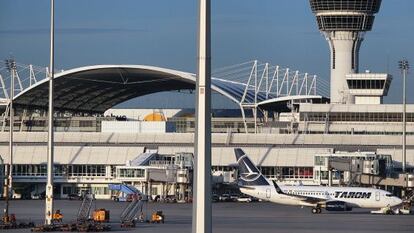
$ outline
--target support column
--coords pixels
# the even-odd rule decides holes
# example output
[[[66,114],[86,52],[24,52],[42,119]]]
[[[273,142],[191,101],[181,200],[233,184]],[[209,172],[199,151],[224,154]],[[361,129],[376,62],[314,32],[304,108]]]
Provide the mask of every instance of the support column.
[[[245,131],[246,135],[248,132],[248,128],[246,119],[244,109],[242,105],[240,103],[240,108],[243,121]]]
[[[14,140],[13,136],[14,130],[14,110],[13,103],[14,93],[14,89],[15,69],[15,64],[13,60],[14,65],[13,63],[12,67],[13,66],[11,70],[11,77],[10,98],[10,106],[9,111],[10,115],[9,130],[10,130],[9,135],[9,162],[10,166],[8,172],[8,179],[9,192],[12,192],[13,189],[12,184],[13,186],[12,176],[13,164]]]
[[[181,201],[185,201],[185,184],[181,183],[179,185],[179,200]]]
[[[328,186],[331,187],[332,185],[332,169],[329,169],[328,172]]]
[[[5,169],[5,173],[4,186],[4,190],[3,194],[5,198],[5,203],[4,210],[3,221],[8,222],[9,220],[9,195],[10,197],[9,188],[9,179],[6,175],[9,171],[9,165],[7,164],[6,163],[4,167]]]
[[[54,164],[54,148],[53,146],[54,140],[53,117],[54,110],[53,105],[53,90],[54,68],[54,0],[51,0],[51,17],[50,40],[50,61],[49,84],[49,97],[48,120],[48,151],[47,176],[46,193],[45,224],[49,225],[52,224],[53,206],[53,180],[54,172],[53,174]]]
[[[212,233],[211,219],[212,217],[211,206],[211,102],[211,66],[210,47],[211,43],[210,22],[210,0],[199,0],[198,53],[198,67],[196,87],[196,119],[195,150],[195,162],[194,193],[192,233]]]
[[[152,184],[150,180],[148,183],[148,195],[151,199],[152,197]]]
[[[112,166],[109,165],[105,166],[105,177],[107,178],[111,178],[112,174],[111,175],[112,172],[111,167]],[[113,178],[115,178],[114,176]]]

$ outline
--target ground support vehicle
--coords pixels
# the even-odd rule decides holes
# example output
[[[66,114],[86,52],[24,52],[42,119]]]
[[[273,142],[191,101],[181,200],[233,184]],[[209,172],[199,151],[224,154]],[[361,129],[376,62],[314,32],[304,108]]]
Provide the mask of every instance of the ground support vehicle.
[[[0,230],[5,229],[12,229],[25,228],[29,228],[34,226],[34,223],[31,222],[27,223],[19,223],[17,222],[14,214],[11,214],[7,216],[4,215],[0,221]]]
[[[150,224],[151,223],[164,223],[165,219],[165,216],[164,216],[162,211],[158,211],[154,212],[151,216]]]

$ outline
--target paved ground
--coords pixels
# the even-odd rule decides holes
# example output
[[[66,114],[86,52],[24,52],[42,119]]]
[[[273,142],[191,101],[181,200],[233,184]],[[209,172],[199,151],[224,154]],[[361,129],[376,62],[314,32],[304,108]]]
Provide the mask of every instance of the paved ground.
[[[414,233],[414,215],[406,216],[398,215],[390,216],[374,215],[370,214],[368,210],[357,210],[345,213],[341,212],[324,212],[319,215],[312,215],[309,209],[305,208],[285,206],[262,202],[258,203],[213,203],[213,233],[271,233],[275,232],[280,233],[288,232],[299,233],[336,233],[340,232],[353,233],[409,232]],[[119,228],[119,217],[120,213],[126,204],[109,201],[98,201],[96,203],[96,208],[105,208],[111,210],[111,223],[113,227],[113,232],[120,231],[147,233],[151,233],[155,232],[160,233],[166,232],[171,233],[191,233],[191,218],[192,206],[189,204],[165,204],[151,203],[144,207],[144,212],[150,213],[156,210],[163,210],[166,216],[166,224],[140,224],[134,229],[125,230]],[[18,200],[12,202],[11,212],[16,214],[18,220],[25,221],[33,221],[37,223],[41,223],[43,218],[44,204],[44,200],[34,200],[28,201]],[[68,222],[75,218],[76,212],[81,202],[74,201],[59,200],[55,202],[56,208],[61,209],[64,215],[64,220]],[[30,232],[30,230],[13,230],[7,232]],[[4,207],[4,202],[0,202],[0,207]]]

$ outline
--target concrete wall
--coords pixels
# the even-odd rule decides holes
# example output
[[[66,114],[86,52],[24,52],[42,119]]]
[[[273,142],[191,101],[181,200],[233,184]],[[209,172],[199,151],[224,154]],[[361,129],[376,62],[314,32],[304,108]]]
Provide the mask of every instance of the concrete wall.
[[[161,122],[134,121],[102,121],[101,126],[101,132],[106,133],[141,133],[166,133],[166,122]]]
[[[313,166],[313,154],[326,152],[333,149],[345,151],[376,151],[380,153],[391,154],[395,160],[401,161],[401,136],[397,135],[333,135],[315,134],[311,135],[263,134],[214,134],[212,139],[213,145],[213,165],[220,165],[224,166],[235,162],[232,148],[239,147],[245,149],[255,162],[263,166]],[[193,152],[193,134],[166,133],[162,134],[114,133],[56,133],[56,159],[66,158],[63,161],[71,161],[73,156],[77,157],[76,161],[92,164],[109,162],[113,160],[123,164],[122,160],[130,159],[142,152],[145,146],[157,147],[161,154],[170,154],[178,152]],[[46,149],[47,133],[15,132],[15,154],[17,161],[46,161]],[[8,156],[8,133],[0,133],[0,155],[7,164]],[[414,136],[409,135],[407,139],[407,162],[414,167]]]

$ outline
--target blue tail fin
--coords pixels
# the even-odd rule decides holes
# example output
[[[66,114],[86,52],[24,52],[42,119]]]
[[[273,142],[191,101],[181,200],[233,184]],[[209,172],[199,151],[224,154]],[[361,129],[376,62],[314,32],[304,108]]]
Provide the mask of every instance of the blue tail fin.
[[[241,186],[259,186],[270,185],[266,179],[261,173],[259,170],[253,163],[250,159],[244,152],[241,148],[236,148],[234,149],[236,158],[239,168],[239,175],[238,184]]]

